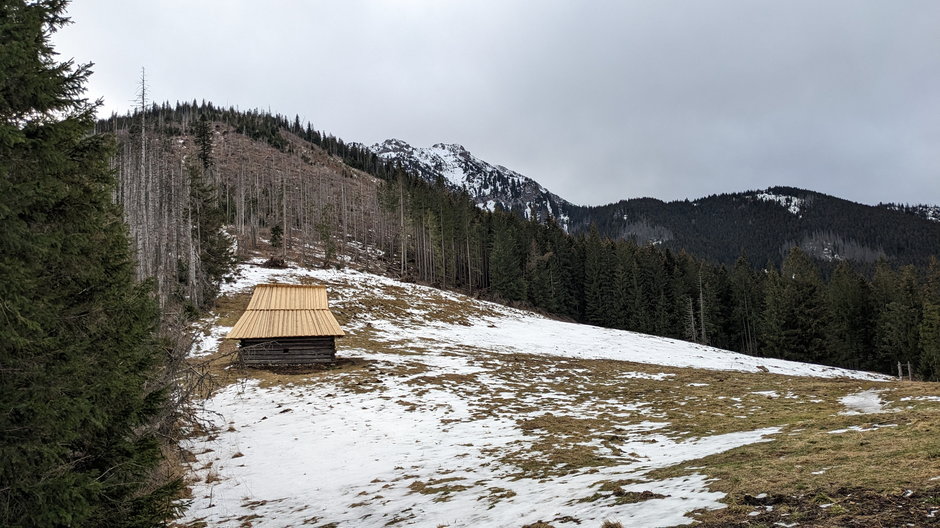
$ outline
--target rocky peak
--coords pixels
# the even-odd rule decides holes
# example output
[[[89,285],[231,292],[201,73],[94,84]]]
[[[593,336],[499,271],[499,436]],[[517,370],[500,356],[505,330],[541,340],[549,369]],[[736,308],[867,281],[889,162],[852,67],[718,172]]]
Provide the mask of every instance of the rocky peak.
[[[533,180],[501,165],[494,165],[476,157],[462,145],[449,143],[438,143],[426,148],[414,147],[401,140],[390,139],[369,148],[377,155],[389,161],[397,161],[405,168],[429,181],[437,181],[440,177],[453,188],[465,190],[479,207],[490,210],[501,209],[514,212],[526,218],[546,219],[550,216],[556,218],[563,227],[567,225],[568,212],[571,204],[550,192]]]

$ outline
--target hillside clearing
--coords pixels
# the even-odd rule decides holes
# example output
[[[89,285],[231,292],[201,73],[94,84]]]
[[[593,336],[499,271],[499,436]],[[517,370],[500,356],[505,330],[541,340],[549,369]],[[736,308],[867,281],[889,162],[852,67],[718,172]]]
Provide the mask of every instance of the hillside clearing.
[[[194,435],[188,448],[195,454],[192,505],[183,521],[194,526],[521,526],[541,520],[555,526],[600,526],[605,519],[631,526],[673,526],[693,522],[692,512],[724,516],[773,515],[764,505],[746,504],[746,497],[766,493],[781,496],[852,486],[885,493],[926,488],[940,481],[940,447],[934,427],[940,406],[935,385],[897,382],[877,375],[746,356],[672,340],[561,322],[450,293],[351,271],[321,270],[270,270],[245,264],[238,281],[226,287],[219,308],[193,352],[198,361],[210,361],[224,386],[204,403],[204,416],[216,426],[207,435]],[[237,369],[225,354],[233,345],[218,342],[246,305],[251,285],[270,281],[323,283],[329,287],[331,306],[350,337],[339,342],[339,356],[346,358],[333,369],[298,372]]]

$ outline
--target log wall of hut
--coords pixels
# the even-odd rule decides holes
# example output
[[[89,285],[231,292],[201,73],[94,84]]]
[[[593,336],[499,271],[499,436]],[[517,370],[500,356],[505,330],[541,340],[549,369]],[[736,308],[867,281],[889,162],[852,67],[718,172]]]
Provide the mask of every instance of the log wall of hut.
[[[335,337],[329,336],[296,337],[271,339],[240,339],[240,352],[241,361],[246,365],[254,366],[261,365],[298,365],[324,363],[331,363],[335,361]]]

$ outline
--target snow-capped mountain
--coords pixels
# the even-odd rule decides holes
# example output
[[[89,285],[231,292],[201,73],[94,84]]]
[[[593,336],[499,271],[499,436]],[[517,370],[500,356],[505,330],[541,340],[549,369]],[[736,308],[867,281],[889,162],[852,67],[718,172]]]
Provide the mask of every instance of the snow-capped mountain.
[[[479,207],[492,211],[498,208],[542,221],[552,216],[563,227],[567,228],[569,212],[572,204],[552,193],[533,180],[503,166],[491,164],[474,156],[461,145],[439,143],[427,148],[414,147],[399,139],[389,139],[368,148],[381,158],[401,164],[403,168],[432,182],[442,178],[447,185],[455,189],[464,189]]]

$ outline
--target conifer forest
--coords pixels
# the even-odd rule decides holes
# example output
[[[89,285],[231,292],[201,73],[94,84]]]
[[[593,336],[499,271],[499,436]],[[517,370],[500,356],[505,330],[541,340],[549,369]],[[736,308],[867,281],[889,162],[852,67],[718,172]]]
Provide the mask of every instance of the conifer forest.
[[[0,357],[0,525],[16,527],[67,526],[160,526],[178,514],[183,477],[165,464],[188,419],[187,404],[198,387],[184,360],[192,340],[188,325],[210,307],[240,257],[263,249],[273,258],[327,268],[348,266],[531,310],[564,320],[690,341],[755,356],[793,360],[898,375],[898,367],[919,380],[940,381],[940,263],[935,256],[910,264],[889,259],[823,262],[794,246],[777,262],[752,261],[745,247],[732,265],[689,252],[618,238],[596,225],[569,234],[553,218],[541,223],[507,211],[479,209],[465,194],[386,162],[359,144],[341,139],[300,120],[266,111],[223,108],[206,101],[153,103],[142,74],[134,110],[100,119],[94,96],[84,91],[91,67],[60,59],[49,37],[66,22],[64,0],[0,0]]]

